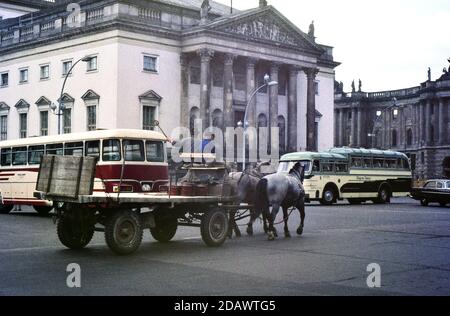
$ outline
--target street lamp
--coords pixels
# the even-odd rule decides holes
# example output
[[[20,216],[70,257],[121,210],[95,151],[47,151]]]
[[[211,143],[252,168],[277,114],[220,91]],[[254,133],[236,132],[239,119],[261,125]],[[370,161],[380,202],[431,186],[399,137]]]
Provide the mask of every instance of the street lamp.
[[[277,86],[279,82],[275,81],[270,81],[270,77],[267,73],[264,77],[264,84],[256,89],[251,95],[248,101],[245,112],[244,121],[242,124],[244,129],[243,138],[243,164],[242,171],[245,172],[246,162],[246,131],[249,125],[247,120],[249,108],[253,99],[260,90],[266,87]]]
[[[95,57],[85,56],[74,63],[70,69],[65,75],[65,76],[62,87],[59,100],[59,105],[57,106],[53,102],[50,106],[52,113],[58,116],[58,135],[62,134],[61,133],[61,117],[64,113],[63,112],[65,108],[65,105],[64,105],[62,100],[64,92],[64,89],[68,78],[74,68],[78,63],[82,61],[88,63]],[[57,112],[55,111],[58,110]]]

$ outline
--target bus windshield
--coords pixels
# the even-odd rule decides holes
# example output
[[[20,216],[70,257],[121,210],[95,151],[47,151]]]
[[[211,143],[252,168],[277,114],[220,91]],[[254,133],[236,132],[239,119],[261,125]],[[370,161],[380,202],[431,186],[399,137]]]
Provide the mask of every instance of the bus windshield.
[[[278,170],[279,173],[289,173],[289,172],[294,166],[297,162],[300,162],[305,169],[305,174],[308,175],[311,173],[311,161],[307,160],[303,160],[305,161],[290,161],[280,162]]]

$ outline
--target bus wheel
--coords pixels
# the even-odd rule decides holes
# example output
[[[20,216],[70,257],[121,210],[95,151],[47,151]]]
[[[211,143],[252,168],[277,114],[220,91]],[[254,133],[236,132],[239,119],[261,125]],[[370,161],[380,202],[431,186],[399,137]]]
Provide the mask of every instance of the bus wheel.
[[[52,206],[33,206],[34,210],[39,213],[39,215],[43,216],[48,215],[53,208]]]
[[[382,186],[378,194],[377,203],[378,204],[385,204],[390,203],[390,192],[386,186]]]
[[[58,221],[57,226],[57,234],[60,241],[63,245],[70,249],[79,250],[85,248],[90,242],[94,234],[94,225],[90,225],[89,223],[83,223],[81,219],[76,218],[69,213],[66,213],[61,216]]]
[[[423,198],[420,202],[422,206],[426,206],[425,207],[429,205],[429,203],[427,199]]]
[[[329,186],[325,188],[322,198],[320,202],[323,205],[332,205],[336,199],[337,197],[335,193],[335,190],[331,187]]]
[[[13,210],[14,206],[15,205],[10,204],[4,205],[6,204],[0,204],[0,214],[8,214]]]
[[[201,223],[201,235],[203,240],[207,246],[212,247],[218,247],[224,244],[227,238],[228,234],[229,222],[228,217],[226,213],[220,209],[217,208],[204,214]]]
[[[162,243],[166,243],[172,240],[176,233],[178,226],[177,218],[173,217],[166,217],[156,216],[155,220],[156,226],[150,229],[151,234],[155,240]]]
[[[107,220],[105,227],[105,239],[108,246],[113,252],[119,255],[127,255],[136,251],[141,244],[143,235],[143,227],[139,216],[134,212],[130,210],[126,210],[122,211],[118,211]]]

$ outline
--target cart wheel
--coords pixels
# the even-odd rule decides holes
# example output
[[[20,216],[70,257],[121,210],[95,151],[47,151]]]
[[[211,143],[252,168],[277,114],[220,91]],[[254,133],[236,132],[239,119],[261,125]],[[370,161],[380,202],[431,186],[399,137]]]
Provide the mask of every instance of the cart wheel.
[[[162,243],[166,243],[172,240],[175,235],[177,231],[178,225],[177,218],[171,217],[166,217],[156,216],[155,220],[156,224],[156,228],[150,228],[151,234],[155,240]]]
[[[108,219],[105,226],[105,239],[108,246],[112,251],[119,255],[127,255],[136,251],[139,247],[142,241],[143,231],[142,224],[137,214],[130,210],[126,210],[117,212]]]
[[[14,206],[15,205],[9,204],[0,204],[0,214],[8,214],[13,210]]]
[[[60,241],[63,245],[70,249],[79,250],[85,248],[90,242],[94,234],[94,226],[87,224],[83,225],[82,220],[76,219],[69,215],[62,215],[59,219],[57,225],[57,234]]]
[[[201,223],[201,233],[203,241],[210,247],[217,247],[223,245],[227,238],[229,223],[227,214],[223,210],[219,209],[214,209],[204,214]]]
[[[39,215],[43,216],[48,215],[53,208],[53,206],[33,206],[34,210],[39,213]]]

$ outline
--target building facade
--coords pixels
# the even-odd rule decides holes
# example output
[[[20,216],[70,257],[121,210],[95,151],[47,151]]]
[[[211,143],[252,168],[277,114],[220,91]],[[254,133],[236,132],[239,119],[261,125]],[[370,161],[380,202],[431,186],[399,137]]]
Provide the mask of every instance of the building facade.
[[[416,180],[424,180],[433,178],[450,177],[450,134],[449,130],[450,84],[450,70],[444,69],[444,74],[435,81],[429,80],[416,87],[400,90],[369,93],[361,92],[344,93],[337,84],[335,103],[335,145],[362,148],[390,149],[406,153],[411,159]]]
[[[57,1],[49,8],[0,22],[1,41],[0,46],[0,127],[2,139],[58,134],[58,116],[51,111],[52,104],[62,103],[61,132],[68,133],[104,128],[108,129],[119,128],[152,129],[154,120],[159,120],[163,129],[169,133],[179,126],[192,128],[194,119],[202,119],[204,126],[233,127],[243,120],[246,106],[252,93],[264,80],[265,73],[280,84],[259,92],[249,112],[249,125],[280,127],[280,145],[282,152],[303,150],[307,148],[324,149],[333,146],[333,130],[328,127],[333,125],[334,83],[334,68],[339,64],[333,61],[332,47],[317,44],[313,33],[305,34],[266,1],[260,1],[259,7],[245,11],[237,11],[212,1],[192,0],[127,0],[76,1],[80,7],[66,7],[71,1]],[[60,92],[65,76],[73,65],[62,98]],[[88,62],[79,61],[86,56],[90,57]]]

